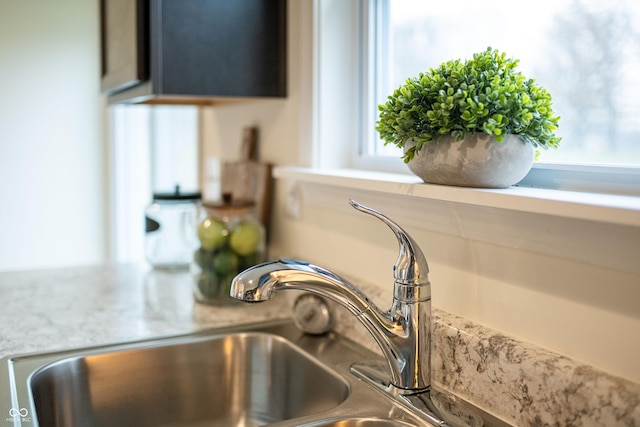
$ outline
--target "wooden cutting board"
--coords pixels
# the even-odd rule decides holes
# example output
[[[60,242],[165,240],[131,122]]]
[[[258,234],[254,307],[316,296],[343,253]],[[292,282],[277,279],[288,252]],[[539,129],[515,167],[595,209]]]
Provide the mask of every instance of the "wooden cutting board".
[[[252,200],[255,204],[255,216],[268,231],[269,223],[271,207],[272,179],[272,164],[257,162],[257,144],[258,132],[256,127],[244,128],[242,140],[240,160],[231,162],[223,162],[222,166],[221,185],[222,194],[228,193],[232,195],[233,200]]]

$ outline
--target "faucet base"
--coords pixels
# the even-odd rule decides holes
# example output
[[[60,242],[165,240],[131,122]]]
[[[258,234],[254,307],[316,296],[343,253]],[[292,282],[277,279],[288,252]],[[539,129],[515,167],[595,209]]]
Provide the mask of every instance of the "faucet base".
[[[429,396],[429,388],[418,390],[407,390],[399,388],[391,384],[388,365],[385,362],[376,360],[371,360],[353,364],[349,370],[358,377],[381,391],[390,397],[406,406],[418,411],[429,423],[435,426],[442,427],[447,426],[442,417],[431,403]],[[415,399],[407,399],[407,392],[412,396],[423,395],[427,396],[426,403],[419,399],[420,406],[416,406],[413,401]]]
[[[511,425],[503,421],[460,398],[443,390],[435,390],[428,388],[417,390],[402,389],[391,384],[388,365],[383,360],[374,360],[354,364],[349,368],[353,374],[381,391],[404,406],[417,412],[428,422],[434,426],[441,427],[510,427]]]

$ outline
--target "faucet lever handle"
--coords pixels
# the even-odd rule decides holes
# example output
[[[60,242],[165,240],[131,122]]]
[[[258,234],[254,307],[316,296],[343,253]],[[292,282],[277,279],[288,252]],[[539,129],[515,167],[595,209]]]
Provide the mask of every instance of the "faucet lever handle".
[[[361,204],[350,198],[348,203],[357,210],[364,213],[371,215],[385,223],[394,233],[398,241],[399,247],[399,254],[394,266],[394,276],[396,283],[408,285],[415,285],[428,284],[428,274],[429,270],[427,262],[422,251],[413,238],[396,223],[383,214],[375,210]]]

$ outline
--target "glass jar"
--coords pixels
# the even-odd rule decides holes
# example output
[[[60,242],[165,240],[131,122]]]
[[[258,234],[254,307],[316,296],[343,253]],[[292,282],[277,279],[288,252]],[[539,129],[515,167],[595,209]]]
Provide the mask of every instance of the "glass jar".
[[[195,230],[199,217],[200,193],[181,193],[176,189],[176,193],[162,194],[154,194],[153,201],[145,210],[145,255],[147,260],[154,268],[164,270],[188,270],[193,257],[193,252],[198,246],[198,240]]]
[[[254,217],[253,202],[243,201],[230,201],[217,204],[204,204],[207,215],[198,225],[197,232],[200,246],[195,252],[193,257],[192,270],[194,281],[194,296],[196,301],[213,305],[226,305],[240,303],[229,295],[232,280],[239,272],[264,261],[265,249],[265,229]]]

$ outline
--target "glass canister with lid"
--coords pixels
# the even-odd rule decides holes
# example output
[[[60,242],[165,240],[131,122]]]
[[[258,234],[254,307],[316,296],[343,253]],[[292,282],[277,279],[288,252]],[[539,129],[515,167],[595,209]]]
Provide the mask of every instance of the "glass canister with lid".
[[[255,219],[253,202],[226,198],[222,203],[205,203],[206,217],[197,225],[197,233],[200,245],[193,255],[192,271],[194,278],[194,296],[196,301],[212,305],[227,305],[237,303],[235,299],[229,296],[230,286],[233,279],[239,272],[264,261],[265,255],[265,228]]]
[[[177,185],[174,193],[157,193],[153,195],[153,202],[145,209],[145,256],[147,260],[154,268],[164,270],[188,270],[192,259],[193,251],[198,245],[195,229],[199,218],[200,193],[181,193]]]

